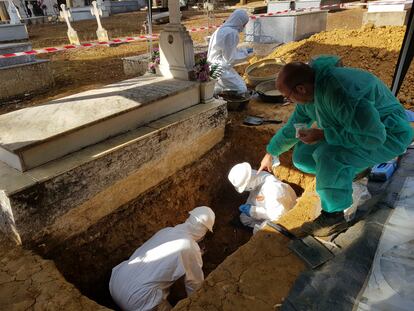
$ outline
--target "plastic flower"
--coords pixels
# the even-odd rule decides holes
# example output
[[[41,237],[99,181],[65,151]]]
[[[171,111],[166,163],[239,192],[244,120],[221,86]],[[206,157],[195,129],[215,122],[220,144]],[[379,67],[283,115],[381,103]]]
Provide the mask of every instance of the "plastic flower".
[[[211,73],[210,65],[207,60],[207,53],[203,52],[205,53],[200,53],[195,55],[195,64],[193,68],[194,73],[195,77],[196,80],[202,82],[206,82],[210,80],[210,71]]]
[[[160,53],[159,48],[154,48],[151,55],[151,61],[148,66],[149,71],[153,73],[156,73],[156,67],[159,63],[160,65]]]
[[[206,82],[210,79],[209,78],[208,72],[204,71],[201,71],[198,76],[198,80],[201,82]]]

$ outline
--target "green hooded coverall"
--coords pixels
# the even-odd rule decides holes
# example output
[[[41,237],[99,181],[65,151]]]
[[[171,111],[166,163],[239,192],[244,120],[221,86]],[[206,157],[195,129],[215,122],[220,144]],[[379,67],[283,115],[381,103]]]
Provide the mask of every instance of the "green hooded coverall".
[[[293,157],[293,163],[299,169],[304,172],[316,175],[316,189],[321,199],[322,209],[327,212],[338,212],[350,207],[352,203],[352,182],[356,174],[367,168],[390,160],[404,153],[413,138],[413,131],[406,117],[404,109],[384,83],[371,73],[354,68],[336,67],[339,58],[333,56],[323,56],[314,60],[311,65],[315,72],[315,86],[314,101],[297,105],[287,124],[274,135],[267,147],[267,153],[277,156],[295,146]],[[315,144],[304,144],[295,137],[294,123],[306,123],[309,127],[315,122],[319,128],[324,130],[325,139]]]

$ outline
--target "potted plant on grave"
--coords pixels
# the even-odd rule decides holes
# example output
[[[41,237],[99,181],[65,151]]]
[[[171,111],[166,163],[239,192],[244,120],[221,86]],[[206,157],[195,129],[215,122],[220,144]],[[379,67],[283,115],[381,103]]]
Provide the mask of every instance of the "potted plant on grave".
[[[214,78],[217,70],[216,66],[211,66],[207,60],[207,53],[203,52],[205,53],[200,53],[195,55],[195,65],[193,69],[194,75],[195,80],[200,82],[200,98],[202,102],[205,102],[212,99],[214,94],[214,88],[216,81]]]
[[[160,74],[159,70],[160,58],[160,52],[158,48],[154,48],[151,55],[151,60],[148,66],[149,71],[152,73],[156,74]]]

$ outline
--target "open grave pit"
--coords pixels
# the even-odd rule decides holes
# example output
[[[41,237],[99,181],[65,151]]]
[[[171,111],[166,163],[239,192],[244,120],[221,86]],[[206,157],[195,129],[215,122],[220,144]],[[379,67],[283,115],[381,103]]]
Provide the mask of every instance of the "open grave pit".
[[[72,237],[51,249],[38,248],[42,256],[53,260],[60,271],[68,281],[72,283],[85,295],[99,303],[110,308],[116,308],[109,295],[108,284],[112,268],[122,261],[127,259],[134,251],[160,229],[183,222],[188,216],[188,211],[197,206],[204,205],[210,206],[216,212],[216,221],[213,233],[208,233],[204,241],[206,252],[203,257],[205,277],[215,269],[220,263],[251,238],[251,231],[238,225],[238,206],[246,201],[247,194],[239,195],[227,180],[228,171],[234,164],[246,161],[256,167],[260,161],[268,141],[279,125],[268,125],[261,127],[248,127],[240,124],[247,112],[237,112],[230,115],[224,140],[196,162],[187,166],[163,182],[92,225],[85,231]],[[312,182],[306,184],[302,174],[291,167],[290,153],[281,158],[282,165],[278,171],[278,175],[293,186],[299,196],[306,186],[312,186]],[[174,304],[185,295],[184,288],[178,284],[171,289],[170,301]],[[262,105],[258,112],[274,112],[269,105]],[[277,107],[277,111],[285,111],[282,118],[287,118],[291,108],[282,109]]]

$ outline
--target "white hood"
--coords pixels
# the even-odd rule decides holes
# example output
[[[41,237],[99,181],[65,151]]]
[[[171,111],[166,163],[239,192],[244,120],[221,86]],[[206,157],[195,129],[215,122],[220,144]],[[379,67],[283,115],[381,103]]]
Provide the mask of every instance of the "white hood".
[[[245,26],[249,20],[249,16],[248,16],[247,12],[241,9],[237,9],[232,13],[226,21],[221,27],[223,28],[226,27],[230,27],[238,31],[238,32],[242,32]]]

